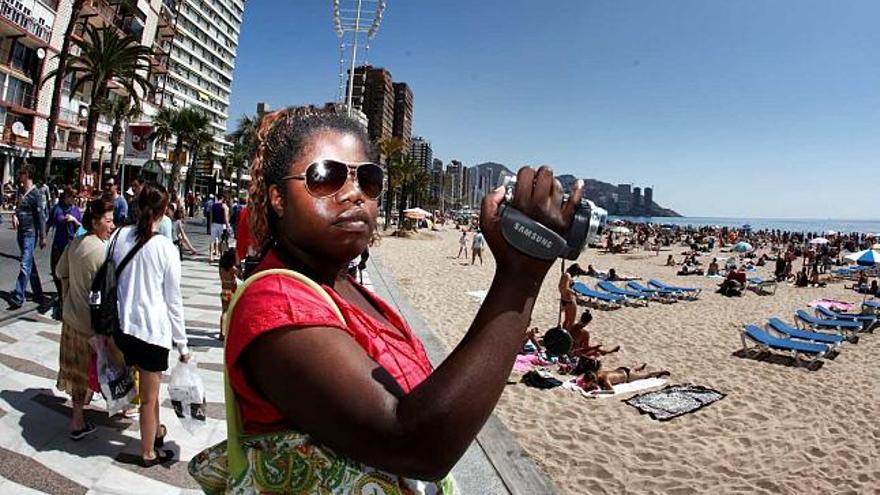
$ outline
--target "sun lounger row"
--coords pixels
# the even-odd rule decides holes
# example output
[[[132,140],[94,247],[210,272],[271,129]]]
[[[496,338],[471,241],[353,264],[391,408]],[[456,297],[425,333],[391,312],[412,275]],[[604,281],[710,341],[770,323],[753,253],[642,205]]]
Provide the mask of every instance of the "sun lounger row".
[[[667,303],[675,302],[682,299],[696,299],[700,293],[700,289],[668,286],[657,280],[652,280],[648,282],[652,287],[646,287],[635,281],[631,281],[623,288],[608,281],[600,281],[597,285],[597,291],[580,282],[574,283],[572,287],[579,299],[593,305],[607,309],[615,309],[624,305],[637,306],[647,306],[650,300]]]
[[[869,311],[870,311],[876,314],[880,314],[880,300],[875,300],[867,300],[862,303],[862,307]]]
[[[833,352],[838,352],[841,345],[848,340],[856,343],[855,333],[868,331],[878,324],[878,316],[837,312],[821,306],[816,306],[816,317],[803,310],[799,310],[794,314],[797,327],[788,324],[778,318],[770,318],[767,325],[764,329],[752,324],[744,325],[741,335],[744,349],[757,348],[763,350],[773,350],[791,353],[794,357],[796,364],[801,364],[806,356],[809,365]]]

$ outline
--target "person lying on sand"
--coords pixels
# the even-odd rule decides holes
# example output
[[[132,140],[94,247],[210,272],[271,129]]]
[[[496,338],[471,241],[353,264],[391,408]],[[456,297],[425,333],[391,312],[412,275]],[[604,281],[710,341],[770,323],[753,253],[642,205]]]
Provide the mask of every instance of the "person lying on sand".
[[[576,383],[586,391],[598,390],[607,391],[613,391],[613,385],[628,383],[643,379],[658,377],[662,377],[672,375],[668,370],[650,371],[645,370],[647,365],[645,363],[635,368],[631,369],[627,367],[619,367],[613,370],[605,371],[591,371],[584,374]]]

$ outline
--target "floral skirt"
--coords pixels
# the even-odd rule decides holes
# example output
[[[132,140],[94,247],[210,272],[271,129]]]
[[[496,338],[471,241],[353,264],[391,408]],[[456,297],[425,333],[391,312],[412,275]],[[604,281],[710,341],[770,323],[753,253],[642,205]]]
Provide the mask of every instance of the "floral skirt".
[[[246,471],[237,479],[232,479],[227,470],[225,441],[204,450],[191,460],[188,467],[190,475],[199,483],[205,493],[210,495],[229,494],[239,495],[250,494],[327,494],[426,495],[448,495],[458,493],[450,476],[439,482],[425,482],[404,478],[377,470],[343,457],[326,448],[314,444],[309,436],[295,431],[288,431],[244,438],[243,444],[248,463]]]

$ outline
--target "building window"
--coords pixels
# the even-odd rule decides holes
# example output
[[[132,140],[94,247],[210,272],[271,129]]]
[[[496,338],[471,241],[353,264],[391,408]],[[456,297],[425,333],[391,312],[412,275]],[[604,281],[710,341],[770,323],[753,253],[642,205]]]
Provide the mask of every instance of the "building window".
[[[13,43],[11,59],[10,60],[10,66],[23,72],[28,75],[31,79],[35,79],[37,74],[38,66],[38,61],[35,50],[31,48],[16,42]]]

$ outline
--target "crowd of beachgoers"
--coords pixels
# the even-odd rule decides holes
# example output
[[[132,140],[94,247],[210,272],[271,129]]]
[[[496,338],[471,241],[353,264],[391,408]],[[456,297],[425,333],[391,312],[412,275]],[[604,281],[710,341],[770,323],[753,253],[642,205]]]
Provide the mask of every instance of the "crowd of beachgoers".
[[[869,421],[874,381],[866,375],[880,346],[872,334],[876,299],[859,291],[877,279],[876,267],[860,268],[846,256],[874,246],[878,239],[859,233],[800,233],[716,227],[664,228],[656,224],[611,223],[599,243],[546,279],[532,319],[533,325],[496,412],[540,466],[565,493],[673,492],[825,493],[841,489],[860,492],[880,483],[864,438],[880,441],[880,426]],[[460,340],[478,308],[495,266],[490,250],[482,250],[483,264],[461,255],[464,246],[470,247],[475,228],[448,224],[418,238],[385,237],[374,250],[430,326],[451,349]],[[716,395],[707,405],[670,421],[654,421],[623,401],[671,389],[680,395],[684,387]],[[845,469],[806,473],[802,466],[828,458],[847,458]],[[802,413],[805,401],[810,403],[810,415]]]

